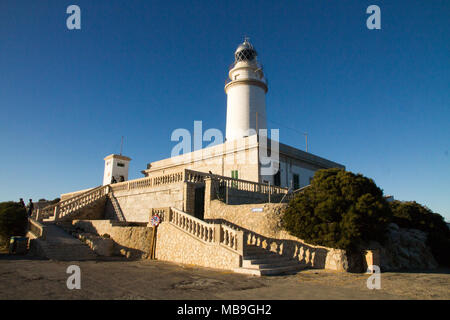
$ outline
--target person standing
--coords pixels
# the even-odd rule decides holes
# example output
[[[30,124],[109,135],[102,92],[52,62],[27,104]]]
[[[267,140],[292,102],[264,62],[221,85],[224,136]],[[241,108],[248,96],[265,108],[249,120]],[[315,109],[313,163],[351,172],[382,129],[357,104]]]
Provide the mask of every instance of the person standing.
[[[28,208],[27,212],[29,217],[31,217],[31,216],[33,212],[34,205],[33,204],[32,199],[29,199]]]
[[[24,209],[26,206],[24,202],[23,198],[20,198],[19,203]]]

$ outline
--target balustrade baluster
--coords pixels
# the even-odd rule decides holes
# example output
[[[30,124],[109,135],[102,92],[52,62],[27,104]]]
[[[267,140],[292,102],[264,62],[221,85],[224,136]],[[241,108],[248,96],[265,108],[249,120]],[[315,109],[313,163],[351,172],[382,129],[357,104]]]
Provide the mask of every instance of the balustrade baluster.
[[[224,244],[227,245],[228,243],[228,232],[226,229],[224,232]]]

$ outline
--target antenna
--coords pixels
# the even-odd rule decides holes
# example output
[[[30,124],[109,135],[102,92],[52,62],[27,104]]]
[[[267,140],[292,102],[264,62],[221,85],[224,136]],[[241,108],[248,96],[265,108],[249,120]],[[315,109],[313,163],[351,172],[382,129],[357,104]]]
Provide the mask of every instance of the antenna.
[[[308,152],[308,139],[307,141],[308,134],[307,133],[303,133],[305,136],[306,148],[306,152]]]
[[[120,155],[122,155],[123,143],[123,138],[124,138],[122,135],[121,140]]]

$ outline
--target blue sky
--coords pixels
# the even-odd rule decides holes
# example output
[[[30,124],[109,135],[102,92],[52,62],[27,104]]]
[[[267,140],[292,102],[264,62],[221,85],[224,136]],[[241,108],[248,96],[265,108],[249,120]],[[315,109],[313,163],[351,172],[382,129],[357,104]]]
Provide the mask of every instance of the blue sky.
[[[214,128],[225,129],[226,103],[224,81],[236,47],[246,34],[257,50],[270,82],[267,97],[268,126],[274,128],[280,127],[280,141],[304,150],[305,144],[302,132],[308,132],[309,152],[346,165],[347,169],[371,177],[385,192],[401,200],[415,200],[442,214],[450,222],[450,1],[315,0],[277,1],[119,1],[112,0],[34,1],[2,0],[0,4],[0,125],[1,165],[0,201],[25,199],[56,198],[59,194],[102,184],[104,156],[120,152],[120,137],[125,135],[124,154],[131,157],[130,178],[139,178],[146,163],[168,157],[175,142],[170,142],[170,134],[177,128],[193,129],[193,120],[203,120],[203,129]],[[81,9],[81,30],[70,31],[66,27],[66,7],[76,3]],[[374,3],[381,8],[381,30],[368,30],[366,8]]]

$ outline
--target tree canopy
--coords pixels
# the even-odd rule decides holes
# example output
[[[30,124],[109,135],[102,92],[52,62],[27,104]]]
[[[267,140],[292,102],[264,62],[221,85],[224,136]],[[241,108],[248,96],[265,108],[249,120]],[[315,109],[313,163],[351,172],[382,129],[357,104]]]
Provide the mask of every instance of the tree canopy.
[[[385,228],[391,219],[391,211],[387,202],[384,198],[382,190],[376,185],[372,179],[340,169],[317,170],[310,186],[291,200],[283,217],[283,225],[290,233],[310,243],[330,247],[351,250],[357,249],[362,243],[372,240],[382,241]]]
[[[16,202],[11,201],[7,202],[0,202],[0,241],[4,242],[8,240],[12,236],[23,236],[26,231],[28,218],[27,216],[26,209]]]

